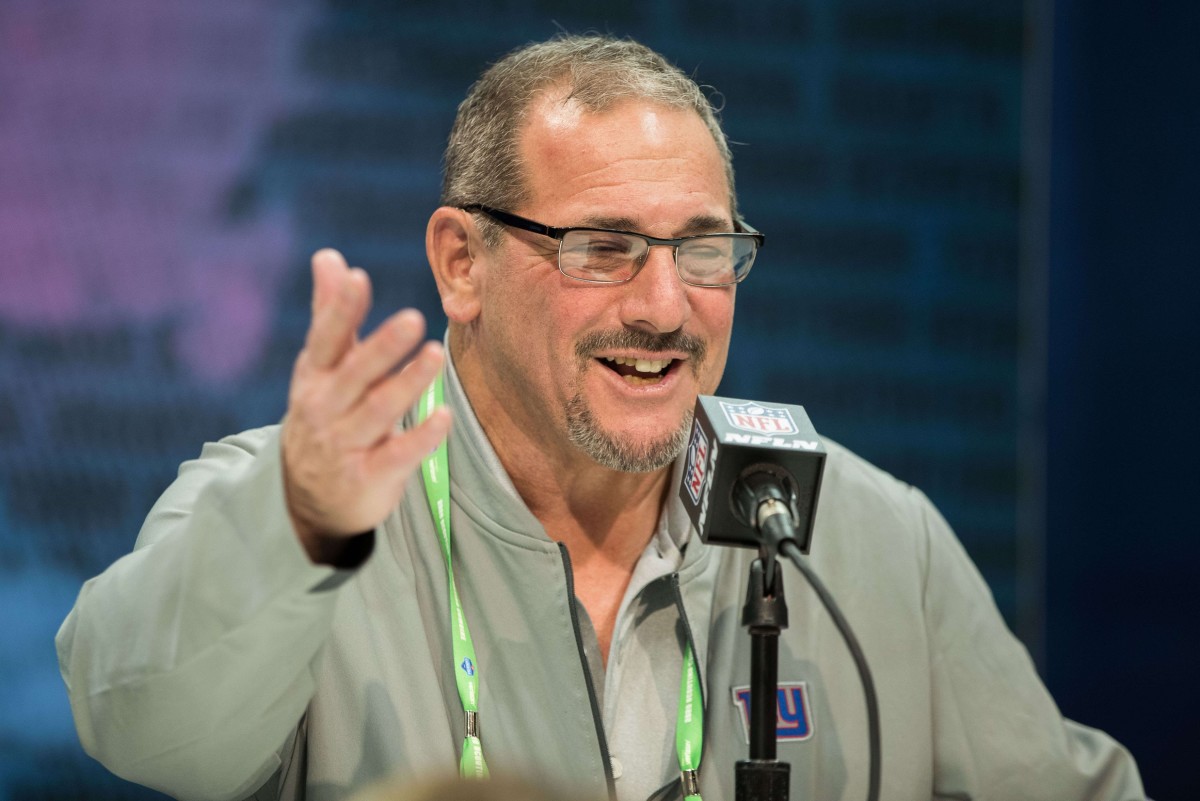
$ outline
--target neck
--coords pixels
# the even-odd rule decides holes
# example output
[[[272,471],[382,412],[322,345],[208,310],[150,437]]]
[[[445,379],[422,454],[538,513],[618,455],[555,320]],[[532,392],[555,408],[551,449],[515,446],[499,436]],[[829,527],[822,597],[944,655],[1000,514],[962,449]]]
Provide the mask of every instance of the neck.
[[[585,456],[586,464],[535,456],[532,461],[525,461],[511,451],[512,459],[501,457],[519,493],[551,537],[567,545],[577,566],[588,568],[595,560],[630,571],[654,533],[663,507],[669,476],[667,469],[648,474],[621,473],[601,467]]]
[[[567,545],[575,577],[575,593],[588,611],[600,643],[602,654],[606,660],[618,608],[639,558],[654,535],[670,488],[671,466],[649,473],[628,473],[608,469],[554,432],[562,427],[539,420],[515,404],[503,403],[469,347],[460,351],[451,332],[451,356],[460,383],[483,430],[518,493],[551,539]]]

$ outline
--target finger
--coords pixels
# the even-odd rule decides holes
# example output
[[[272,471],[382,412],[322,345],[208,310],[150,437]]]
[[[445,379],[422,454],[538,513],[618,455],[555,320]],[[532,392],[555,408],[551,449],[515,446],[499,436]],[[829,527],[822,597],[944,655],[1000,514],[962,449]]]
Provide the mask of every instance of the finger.
[[[432,412],[426,420],[414,428],[393,434],[373,450],[366,459],[365,466],[371,476],[376,476],[375,480],[392,482],[397,487],[401,486],[417,468],[423,459],[432,453],[448,434],[451,422],[451,414],[447,408],[441,407]]]
[[[375,445],[392,434],[399,419],[416,404],[420,396],[430,385],[444,361],[440,343],[428,342],[414,359],[402,370],[376,385],[336,424],[338,441],[353,449],[364,449]]]
[[[323,362],[328,358],[325,345],[328,338],[328,329],[334,315],[338,314],[338,305],[343,306],[341,314],[346,315],[347,300],[342,294],[347,291],[346,278],[349,270],[341,253],[331,248],[325,248],[315,252],[311,260],[311,267],[313,282],[313,291],[310,326],[307,334],[304,354],[310,362],[315,358]]]
[[[372,387],[386,378],[396,367],[409,358],[420,344],[425,334],[425,323],[423,315],[417,310],[405,309],[393,315],[349,353],[338,367],[337,381],[332,391],[337,395],[331,399],[330,408],[335,413],[339,413],[357,404]]]
[[[322,274],[321,281],[329,283],[328,298],[324,286],[321,291],[321,304],[315,313],[306,338],[305,351],[311,365],[320,368],[329,368],[337,364],[353,344],[356,331],[361,324],[369,297],[369,281],[363,271],[349,271],[340,255],[333,252],[337,258],[314,259],[314,275]]]
[[[355,266],[349,269],[350,279],[360,284],[361,290],[356,296],[357,305],[354,311],[359,323],[352,335],[352,344],[358,341],[357,330],[365,320],[373,302],[373,287],[368,274],[363,268]]]
[[[313,281],[313,291],[311,307],[311,313],[314,318],[320,309],[329,302],[334,293],[345,262],[343,257],[337,250],[330,248],[324,248],[314,253],[311,260],[311,269]]]

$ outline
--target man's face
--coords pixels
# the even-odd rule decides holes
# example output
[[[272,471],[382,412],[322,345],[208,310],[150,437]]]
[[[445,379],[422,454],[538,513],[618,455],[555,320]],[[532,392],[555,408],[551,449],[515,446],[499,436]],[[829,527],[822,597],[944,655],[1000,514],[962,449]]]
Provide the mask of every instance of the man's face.
[[[492,393],[502,400],[514,421],[547,447],[579,448],[606,467],[634,472],[650,471],[668,464],[684,445],[696,394],[714,392],[724,371],[733,316],[735,288],[692,287],[679,280],[670,247],[653,247],[640,273],[624,284],[589,284],[566,277],[557,270],[557,241],[537,234],[507,229],[485,282],[477,343],[494,369]],[[625,101],[604,113],[590,114],[573,102],[545,95],[533,105],[520,144],[532,201],[512,212],[548,225],[614,228],[666,238],[734,229],[722,160],[710,133],[696,113],[636,100]]]

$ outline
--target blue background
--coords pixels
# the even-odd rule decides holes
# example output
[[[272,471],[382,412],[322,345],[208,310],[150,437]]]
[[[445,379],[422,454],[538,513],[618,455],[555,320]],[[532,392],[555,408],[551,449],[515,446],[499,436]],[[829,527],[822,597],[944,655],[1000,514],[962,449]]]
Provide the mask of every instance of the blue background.
[[[291,364],[307,326],[308,253],[331,244],[373,274],[377,320],[404,304],[423,309],[437,332],[444,322],[423,255],[423,225],[438,196],[440,154],[456,105],[482,67],[515,46],[566,29],[636,36],[723,94],[744,216],[769,237],[753,275],[739,290],[734,348],[721,394],[804,404],[818,429],[928,492],[956,529],[1067,715],[1110,732],[1135,752],[1151,795],[1184,799],[1196,786],[1184,755],[1200,741],[1190,571],[1200,549],[1190,511],[1197,440],[1197,156],[1200,13],[1183,2],[1130,12],[1128,4],[878,0],[605,2],[585,10],[547,0],[513,0],[489,8],[463,0],[282,2],[9,1],[0,6],[0,444],[0,724],[0,799],[157,798],[109,776],[78,749],[50,640],[83,581],[129,550],[148,506],[204,440],[280,418]]]

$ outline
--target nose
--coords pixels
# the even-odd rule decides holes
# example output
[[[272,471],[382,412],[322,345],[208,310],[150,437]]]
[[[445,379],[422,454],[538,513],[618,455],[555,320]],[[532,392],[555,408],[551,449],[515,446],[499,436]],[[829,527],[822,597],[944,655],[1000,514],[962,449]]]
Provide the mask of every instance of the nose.
[[[674,257],[674,249],[669,246],[651,246],[640,271],[622,287],[625,294],[621,304],[621,315],[623,324],[653,333],[666,333],[680,329],[690,318],[692,310],[688,293],[689,287],[680,280]]]

